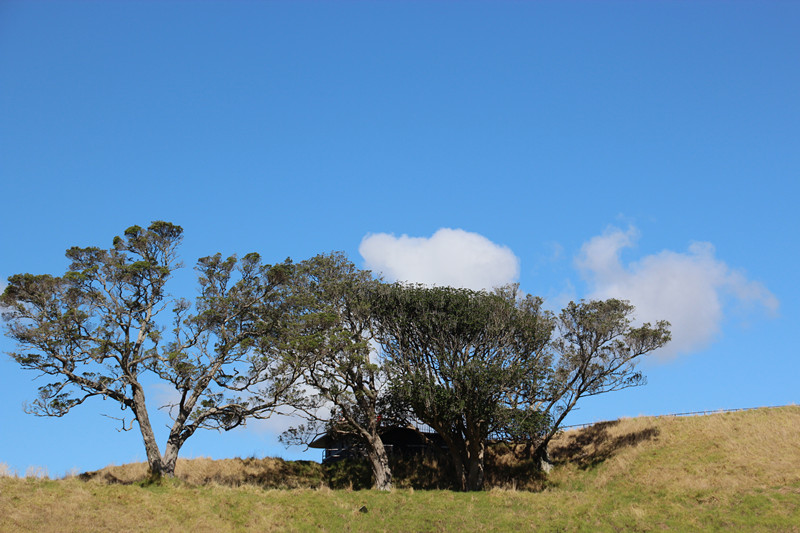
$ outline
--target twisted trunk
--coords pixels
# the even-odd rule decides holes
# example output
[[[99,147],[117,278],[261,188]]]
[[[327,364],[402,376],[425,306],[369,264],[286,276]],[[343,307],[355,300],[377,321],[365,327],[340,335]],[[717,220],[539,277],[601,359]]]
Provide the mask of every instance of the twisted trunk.
[[[132,409],[136,418],[143,440],[146,452],[148,463],[148,468],[151,475],[157,477],[166,476],[171,478],[174,474],[174,464],[169,467],[164,464],[147,411],[145,403],[145,396],[142,386],[137,382],[132,383],[133,398]]]
[[[162,461],[163,476],[173,477],[175,470],[179,452],[182,443],[178,443],[170,439],[167,444]]]
[[[376,435],[368,439],[367,455],[374,477],[374,484],[373,488],[383,491],[390,491],[392,488],[392,474],[390,468],[387,454],[381,438]]]

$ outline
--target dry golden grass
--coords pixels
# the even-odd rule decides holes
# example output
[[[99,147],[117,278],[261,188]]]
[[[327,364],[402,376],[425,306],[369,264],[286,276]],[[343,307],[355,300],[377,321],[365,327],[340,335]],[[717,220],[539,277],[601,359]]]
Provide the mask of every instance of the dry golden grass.
[[[216,484],[235,487],[246,485],[252,485],[267,488],[291,489],[298,488],[318,488],[324,484],[324,472],[321,464],[310,461],[287,461],[276,458],[242,458],[214,460],[208,458],[178,459],[175,472],[176,478],[191,485],[201,485]],[[115,484],[131,484],[141,482],[148,478],[147,463],[132,463],[120,466],[109,466],[97,471],[80,475],[81,480]]]
[[[0,531],[388,531],[721,531],[763,531],[800,532],[800,406],[687,418],[647,418],[625,419],[562,434],[550,448],[557,465],[539,492],[514,490],[514,486],[537,483],[524,479],[525,465],[514,464],[509,454],[495,453],[491,458],[495,488],[481,493],[456,493],[452,491],[399,489],[387,494],[374,491],[332,490],[322,484],[331,474],[315,463],[289,463],[278,459],[180,460],[176,480],[154,483],[141,482],[146,473],[144,464],[111,467],[83,476],[60,480],[21,478],[8,472],[0,480]],[[264,489],[270,487],[316,487]]]
[[[800,406],[785,407],[690,417],[637,418],[597,424],[588,428],[562,434],[551,446],[551,455],[562,465],[551,475],[551,482],[562,483],[583,475],[586,470],[596,470],[596,475],[591,478],[591,486],[599,488],[613,481],[625,481],[656,490],[665,488],[691,490],[727,490],[738,487],[765,487],[800,483]]]
[[[696,490],[713,490],[755,485],[763,487],[800,482],[800,406],[787,407],[690,417],[642,417],[599,423],[589,427],[564,433],[554,439],[550,449],[552,458],[558,466],[547,479],[548,484],[562,485],[575,479],[590,480],[591,487],[600,488],[611,482],[627,481],[656,490],[666,487]],[[263,488],[317,488],[327,484],[337,488],[363,488],[369,485],[369,469],[364,465],[349,467],[338,465],[327,467],[308,461],[288,461],[272,458],[222,459],[179,459],[176,469],[176,478],[192,485],[219,484],[229,486],[254,485]],[[499,447],[487,453],[487,486],[518,490],[542,490],[546,485],[531,463],[521,462],[509,450]],[[448,487],[449,465],[430,456],[419,462],[398,461],[393,466],[397,488],[437,489]],[[119,465],[80,475],[84,481],[129,484],[141,482],[147,478],[147,463]]]

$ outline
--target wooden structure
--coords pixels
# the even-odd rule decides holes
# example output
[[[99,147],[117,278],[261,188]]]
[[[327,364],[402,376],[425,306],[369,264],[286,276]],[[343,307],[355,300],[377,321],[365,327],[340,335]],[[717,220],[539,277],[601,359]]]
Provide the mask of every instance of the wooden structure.
[[[411,427],[388,427],[381,431],[380,436],[388,455],[415,455],[425,453],[435,447],[446,449],[443,439],[436,433],[430,430],[427,431]],[[308,447],[323,450],[322,464],[344,459],[364,456],[363,446],[351,436],[337,436],[328,432],[310,443]]]

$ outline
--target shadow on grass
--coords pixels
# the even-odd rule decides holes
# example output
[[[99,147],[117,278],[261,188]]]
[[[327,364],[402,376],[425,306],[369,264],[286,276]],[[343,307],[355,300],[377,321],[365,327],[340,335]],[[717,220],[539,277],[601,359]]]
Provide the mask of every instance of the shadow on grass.
[[[557,464],[574,463],[584,470],[595,467],[614,455],[622,449],[634,446],[644,441],[656,438],[660,432],[658,428],[652,427],[612,437],[609,433],[609,429],[619,424],[619,421],[599,422],[592,426],[585,428],[570,436],[568,441],[563,445],[554,447],[550,451],[551,460]]]
[[[228,486],[255,485],[266,489],[279,488],[316,488],[327,486],[333,489],[361,490],[372,487],[372,472],[365,460],[351,459],[323,465],[310,461],[285,461],[281,459],[265,459],[247,458],[205,463],[193,470],[193,463],[190,459],[184,467],[184,473],[177,478],[191,484],[206,484],[215,483]],[[618,425],[618,421],[598,423],[568,435],[564,442],[550,448],[550,459],[557,464],[574,464],[585,470],[595,467],[623,449],[657,437],[660,431],[654,427],[612,436],[609,430]],[[506,445],[498,444],[488,447],[486,455],[486,488],[505,487],[529,491],[541,491],[547,484],[547,476],[540,470],[538,461],[528,457],[521,457]],[[390,461],[395,484],[398,488],[431,489],[454,489],[452,463],[448,456],[423,455],[393,456]],[[108,467],[99,471],[83,473],[77,477],[83,481],[98,481],[108,484],[132,485],[137,484],[146,487],[157,483],[145,476],[126,473],[125,467]]]
[[[311,461],[286,461],[282,459],[270,458],[260,459],[254,458],[236,459],[214,461],[185,459],[179,464],[174,480],[196,485],[217,484],[230,486],[255,485],[266,489],[277,488],[317,488],[325,484],[325,472],[321,464]],[[81,481],[93,481],[106,484],[137,485],[143,486],[160,483],[163,479],[150,477],[140,465],[125,465],[118,467],[113,465],[97,471],[83,473],[77,476]]]
[[[134,481],[121,479],[110,472],[101,470],[99,471],[85,472],[78,475],[77,478],[82,481],[86,482],[91,481],[100,481],[104,483],[109,484],[132,485],[136,483],[142,483],[142,480]]]
[[[444,490],[453,488],[452,475],[452,463],[446,458],[437,457],[432,454],[416,454],[412,455],[394,454],[389,459],[394,485],[398,488],[413,488],[419,490]],[[333,489],[345,489],[360,490],[372,488],[373,476],[369,465],[365,459],[355,458],[350,458],[322,465],[327,485]]]
[[[289,488],[306,487],[317,488],[324,483],[324,471],[319,463],[305,460],[290,461],[274,459],[265,466],[265,461],[255,458],[241,459],[243,468],[228,475],[208,474],[203,480],[204,484],[214,482],[231,485],[253,484],[266,488]]]

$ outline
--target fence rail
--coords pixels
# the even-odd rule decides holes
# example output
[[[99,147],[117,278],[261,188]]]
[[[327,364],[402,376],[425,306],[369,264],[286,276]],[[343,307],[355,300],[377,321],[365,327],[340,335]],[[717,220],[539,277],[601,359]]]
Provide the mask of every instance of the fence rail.
[[[732,409],[724,409],[701,411],[655,415],[640,415],[654,418],[673,417],[696,416],[701,416],[713,414],[746,411],[760,409],[771,409],[790,406],[796,404],[786,404],[788,405],[751,407]],[[565,430],[568,429],[583,428],[602,423],[609,422],[613,422],[610,420],[604,420],[595,422],[563,426],[560,428]]]

